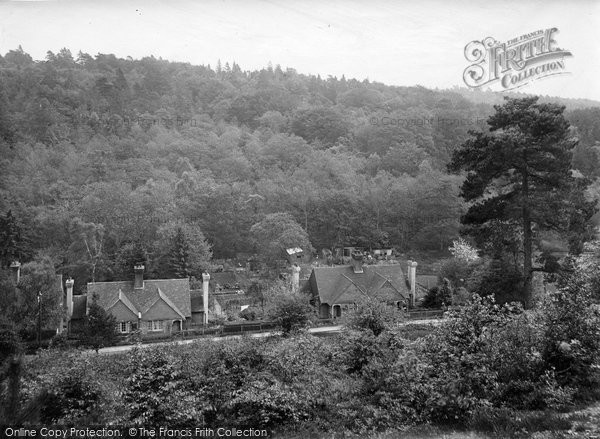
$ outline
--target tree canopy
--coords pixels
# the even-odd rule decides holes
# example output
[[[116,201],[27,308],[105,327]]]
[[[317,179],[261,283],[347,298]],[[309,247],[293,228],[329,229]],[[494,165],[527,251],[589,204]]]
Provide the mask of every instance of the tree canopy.
[[[544,267],[536,267],[534,249],[543,250],[535,246],[544,231],[558,231],[566,235],[575,233],[583,239],[590,236],[590,220],[595,210],[594,203],[585,200],[583,194],[584,184],[572,174],[572,150],[576,143],[569,130],[570,125],[564,116],[564,107],[554,104],[541,104],[536,97],[518,99],[508,98],[503,106],[495,106],[496,113],[488,118],[489,132],[473,132],[472,137],[454,152],[449,168],[454,171],[465,170],[467,174],[461,189],[461,195],[470,205],[462,220],[467,232],[475,235],[481,246],[500,229],[502,234],[516,237],[522,269],[522,299],[527,306],[531,306],[531,283],[533,272]],[[490,250],[498,254],[506,249],[494,244]],[[571,240],[571,250],[577,252],[577,248]]]
[[[301,226],[316,249],[350,245],[369,247],[393,246],[401,252],[445,250],[459,234],[459,219],[466,209],[458,191],[463,177],[447,174],[445,167],[455,149],[469,138],[469,128],[488,136],[488,127],[479,123],[495,111],[488,103],[497,97],[454,90],[431,90],[421,87],[399,87],[352,79],[304,75],[292,69],[267,68],[244,72],[234,61],[217,68],[170,62],[153,57],[121,59],[111,54],[71,54],[66,48],[37,62],[20,48],[0,57],[0,218],[0,253],[4,267],[17,257],[25,264],[38,254],[50,257],[58,271],[74,276],[76,293],[90,280],[107,281],[129,278],[134,263],[144,261],[147,277],[182,276],[205,268],[211,253],[215,259],[235,258],[240,253],[253,253],[255,243],[249,229],[271,214],[287,213]],[[577,101],[565,101],[573,110],[563,115],[579,130],[573,133],[581,138],[572,165],[586,177],[594,177],[595,142],[600,142],[597,125],[600,115]],[[599,186],[591,186],[589,197],[600,198]]]

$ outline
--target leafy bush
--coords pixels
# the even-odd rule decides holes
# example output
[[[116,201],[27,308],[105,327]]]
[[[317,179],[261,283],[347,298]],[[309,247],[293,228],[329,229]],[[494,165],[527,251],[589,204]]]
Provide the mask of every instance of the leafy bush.
[[[593,306],[591,290],[585,285],[586,279],[581,273],[576,272],[570,277],[563,279],[561,287],[558,291],[549,293],[541,307],[541,317],[543,328],[542,356],[547,368],[554,370],[559,385],[575,387],[581,389],[597,387],[599,380],[597,368],[593,367],[600,361],[600,313],[597,307]]]
[[[551,412],[520,412],[504,407],[483,407],[476,410],[472,415],[468,425],[472,428],[478,431],[493,433],[499,437],[528,437],[532,432],[550,431],[555,432],[563,430],[569,430],[571,427],[571,422],[563,417]]]
[[[101,386],[81,367],[74,367],[64,376],[60,378],[51,385],[41,408],[41,422],[49,424],[57,423],[71,425],[80,424],[87,425],[96,424],[103,420],[102,413],[99,409],[104,397]]]
[[[395,315],[393,307],[377,298],[369,297],[357,302],[357,307],[350,315],[347,321],[347,326],[354,329],[371,331],[374,336],[378,336],[394,322],[399,317]]]
[[[136,348],[130,353],[123,398],[129,409],[129,421],[137,425],[152,426],[173,426],[198,425],[198,419],[202,419],[202,412],[205,407],[194,390],[186,376],[182,373],[176,357],[161,349],[150,348],[144,349]]]
[[[509,306],[500,307],[495,304],[492,297],[482,297],[475,295],[469,305],[448,313],[448,317],[432,336],[427,337],[423,353],[429,370],[428,375],[433,388],[427,402],[432,418],[443,422],[458,423],[466,422],[476,408],[490,404],[490,400],[497,387],[498,370],[494,366],[494,347],[492,334],[495,328],[500,327],[507,321],[514,310]]]
[[[426,308],[442,308],[440,307],[451,305],[453,301],[452,298],[453,294],[448,279],[444,279],[442,286],[437,286],[430,289],[425,296],[421,305]]]
[[[287,335],[293,332],[306,327],[310,321],[310,317],[313,313],[312,309],[308,303],[308,299],[300,294],[293,294],[289,294],[280,296],[276,298],[268,311],[268,318],[278,323],[278,327]]]
[[[337,336],[320,338],[290,329],[286,337],[228,339],[217,343],[206,340],[188,345],[167,345],[111,356],[83,354],[71,351],[47,350],[27,363],[22,401],[33,401],[40,395],[45,395],[40,404],[44,422],[100,424],[109,420],[140,425],[199,426],[214,427],[228,426],[276,429],[284,433],[310,425],[317,431],[345,431],[362,434],[428,423],[468,426],[505,437],[567,426],[566,422],[548,412],[567,408],[581,397],[586,387],[595,385],[594,366],[598,360],[597,315],[586,301],[588,297],[575,276],[567,279],[559,292],[553,293],[538,311],[524,311],[519,304],[497,305],[492,297],[474,296],[466,306],[452,308],[440,325],[420,328],[429,333],[407,339],[416,328],[394,325],[394,315],[384,304],[365,301],[348,320],[348,328]],[[302,296],[275,295],[272,309],[289,304],[292,310],[305,309]],[[292,321],[304,321],[306,314],[283,314]]]
[[[260,311],[255,308],[251,307],[245,309],[239,313],[239,317],[245,320],[249,321],[253,321],[257,320],[257,317]]]

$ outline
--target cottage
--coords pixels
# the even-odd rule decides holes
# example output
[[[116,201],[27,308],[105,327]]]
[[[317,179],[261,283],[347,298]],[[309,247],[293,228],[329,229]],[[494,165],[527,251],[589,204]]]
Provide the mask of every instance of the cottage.
[[[344,312],[353,308],[363,297],[377,297],[387,301],[391,301],[399,308],[414,306],[416,287],[415,277],[417,262],[408,261],[409,276],[405,276],[399,264],[381,265],[363,265],[363,253],[355,251],[351,254],[350,265],[327,267],[314,267],[309,280],[314,302],[318,309],[320,318],[337,318],[342,316]]]
[[[134,281],[101,282],[88,283],[86,299],[73,297],[73,305],[72,319],[76,320],[83,312],[83,300],[87,310],[95,293],[98,298],[98,304],[113,315],[117,320],[119,332],[125,334],[138,329],[144,334],[167,334],[187,328],[191,321],[191,304],[189,279],[171,279],[145,280],[143,276],[145,266],[139,265],[134,267],[135,275]],[[76,304],[80,309],[76,310]]]

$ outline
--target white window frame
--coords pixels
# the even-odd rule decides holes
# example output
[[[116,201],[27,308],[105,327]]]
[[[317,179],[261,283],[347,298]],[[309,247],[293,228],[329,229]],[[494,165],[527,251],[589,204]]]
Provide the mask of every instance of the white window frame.
[[[148,330],[152,332],[156,332],[163,331],[164,329],[164,321],[160,320],[151,320],[153,321],[148,321]]]
[[[128,333],[131,332],[130,322],[119,322],[118,325],[118,332],[122,334]],[[124,327],[125,329],[125,330],[123,329]]]

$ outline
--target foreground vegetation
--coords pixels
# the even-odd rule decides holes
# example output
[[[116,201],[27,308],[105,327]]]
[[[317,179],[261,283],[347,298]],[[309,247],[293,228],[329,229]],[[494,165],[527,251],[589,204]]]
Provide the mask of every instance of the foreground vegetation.
[[[600,396],[598,363],[600,315],[592,304],[591,284],[578,270],[561,280],[561,289],[547,296],[535,311],[524,311],[519,304],[498,305],[490,298],[475,296],[466,306],[450,310],[442,324],[425,337],[411,337],[412,328],[401,327],[383,304],[369,301],[362,303],[342,334],[327,339],[292,331],[265,340],[245,339],[216,343],[202,341],[186,346],[172,345],[139,349],[120,355],[100,355],[78,351],[48,350],[23,363],[15,350],[4,359],[8,376],[2,388],[4,419],[22,423],[169,425],[175,427],[217,426],[267,428],[282,437],[316,437],[329,433],[397,438],[400,432],[440,432],[469,429],[501,437],[528,436],[537,431],[554,431],[557,436],[585,422],[584,412],[570,417],[564,413],[582,404],[592,403]],[[6,330],[3,335],[4,347],[10,345]],[[9,372],[22,367],[20,382],[17,372]]]

